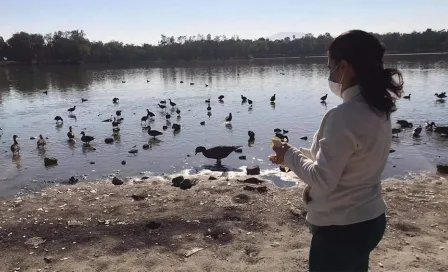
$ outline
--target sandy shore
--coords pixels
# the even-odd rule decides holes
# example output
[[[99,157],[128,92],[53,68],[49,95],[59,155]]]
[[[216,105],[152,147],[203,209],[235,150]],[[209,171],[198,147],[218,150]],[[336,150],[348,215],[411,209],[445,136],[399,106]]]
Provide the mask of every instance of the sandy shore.
[[[56,186],[34,193],[1,200],[0,209],[0,257],[2,265],[0,271],[231,271],[306,271],[309,246],[311,236],[306,226],[304,216],[306,212],[300,200],[303,185],[285,189],[274,187],[268,183],[257,186],[266,186],[267,192],[245,190],[246,183],[221,177],[215,180],[209,180],[202,177],[192,189],[182,190],[162,181],[131,181],[119,186],[113,186],[109,181]],[[448,181],[442,177],[420,175],[404,180],[390,180],[384,183],[384,194],[389,206],[388,217],[388,228],[384,239],[372,255],[370,271],[448,271]]]

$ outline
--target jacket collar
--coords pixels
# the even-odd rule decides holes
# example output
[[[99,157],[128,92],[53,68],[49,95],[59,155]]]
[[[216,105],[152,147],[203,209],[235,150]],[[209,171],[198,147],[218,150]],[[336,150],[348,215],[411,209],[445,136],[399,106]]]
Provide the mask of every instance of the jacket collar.
[[[358,85],[354,85],[356,86],[353,86],[344,90],[342,93],[343,103],[347,102],[356,96],[360,94],[360,86]]]

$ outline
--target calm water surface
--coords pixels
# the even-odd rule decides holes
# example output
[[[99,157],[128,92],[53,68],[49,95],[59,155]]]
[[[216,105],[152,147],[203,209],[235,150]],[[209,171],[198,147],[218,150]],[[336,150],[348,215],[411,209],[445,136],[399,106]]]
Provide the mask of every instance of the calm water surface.
[[[270,164],[267,158],[272,152],[268,145],[274,128],[288,129],[290,141],[293,145],[309,147],[312,142],[299,140],[303,136],[312,137],[326,111],[342,102],[329,92],[327,82],[328,73],[324,59],[288,60],[194,64],[162,67],[143,66],[130,68],[92,66],[66,67],[56,66],[43,68],[15,67],[0,70],[0,126],[3,130],[0,140],[0,195],[11,195],[24,187],[37,188],[55,180],[66,180],[73,175],[83,175],[87,181],[117,175],[121,177],[168,174],[200,171],[215,162],[200,155],[194,156],[196,146],[243,145],[243,154],[232,154],[222,162],[237,175],[248,165],[261,165],[263,176],[281,186],[294,185],[294,175],[279,174],[276,166]],[[412,93],[412,99],[399,101],[399,109],[393,116],[393,120],[406,119],[416,124],[424,125],[427,120],[447,125],[448,110],[446,103],[437,103],[434,93],[448,90],[448,56],[434,56],[403,56],[389,59],[387,65],[398,67],[403,72],[406,93]],[[435,165],[448,159],[448,139],[425,131],[418,139],[412,138],[412,129],[404,131],[392,144],[396,152],[390,155],[383,177],[403,175],[411,171],[435,171]],[[168,98],[172,99],[182,112],[179,120],[174,112],[170,122],[182,124],[182,130],[176,135],[170,127],[160,138],[160,142],[150,141],[146,131],[140,126],[140,118],[146,114],[145,108],[157,113],[151,128],[161,131],[166,121],[157,103]],[[116,110],[122,110],[123,121],[120,133],[113,145],[104,144],[104,138],[112,136],[112,124],[100,122],[115,114]],[[20,157],[13,157],[10,151],[13,134],[18,135],[21,149]],[[96,150],[83,147],[79,135],[81,131],[96,138],[91,144]],[[48,138],[46,150],[36,149],[36,140],[29,139],[40,134]],[[45,169],[43,159],[46,155],[59,159],[58,166]],[[76,144],[69,144],[66,136],[69,126],[73,127],[78,138]],[[248,145],[247,130],[256,132],[256,141],[252,146]],[[240,103],[242,94],[255,101],[253,107]],[[57,127],[53,119],[57,114],[64,118],[64,126]],[[205,100],[211,98],[212,114],[208,117]],[[76,105],[75,118],[69,118],[67,109]],[[319,97],[329,94],[326,106],[319,104]],[[234,115],[230,126],[225,124],[224,118],[230,113]],[[140,150],[136,156],[127,152],[135,146]],[[275,106],[270,104],[269,99],[275,93],[277,97]],[[225,96],[224,103],[219,103],[217,97],[221,94]],[[112,104],[112,97],[120,97],[119,104]],[[238,160],[239,155],[247,155],[247,161]],[[152,148],[145,150],[141,147],[148,142]],[[200,121],[206,121],[205,127],[200,125]],[[88,102],[81,103],[81,98],[86,98]],[[128,164],[122,165],[124,159]]]

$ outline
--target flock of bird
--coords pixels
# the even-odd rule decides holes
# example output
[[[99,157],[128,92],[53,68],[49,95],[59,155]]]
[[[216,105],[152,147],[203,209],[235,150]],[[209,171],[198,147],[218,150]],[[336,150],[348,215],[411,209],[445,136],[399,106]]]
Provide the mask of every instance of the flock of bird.
[[[241,146],[219,146],[207,149],[201,145],[195,149],[195,154],[201,153],[207,158],[213,159],[217,160],[217,165],[221,166],[221,160],[225,158],[234,151],[241,149]],[[148,124],[154,121],[156,115],[148,109],[146,109],[146,114],[140,118],[143,129],[147,130],[147,134],[154,139],[164,134],[163,132],[154,129]],[[180,118],[181,111],[171,99],[158,102],[157,105],[162,111],[167,122],[168,123],[161,128],[165,131],[170,123],[171,114],[166,111],[167,107],[171,107],[171,112],[175,112]],[[123,121],[121,109],[115,112],[115,117],[103,120],[102,122],[112,122],[112,131],[115,136],[120,132],[120,125]],[[404,129],[413,127],[412,123],[405,120],[396,120],[400,127],[392,129],[392,136],[397,137]],[[433,122],[427,122],[425,127],[427,131],[433,131],[437,133],[448,135],[448,127],[438,126]],[[285,142],[289,142],[287,134],[288,130],[278,128],[274,130],[275,136]],[[83,131],[79,134],[82,135],[81,140],[85,146],[90,146],[90,142],[94,141],[95,137],[87,135]],[[17,140],[17,135],[13,135],[13,143],[10,149],[13,154],[19,154],[20,150],[19,144]],[[254,101],[241,94],[241,104],[249,103],[249,109],[251,109]],[[75,141],[75,133],[70,125],[67,135],[69,141]],[[36,147],[41,148],[45,147],[46,142],[42,135],[39,135],[39,139]],[[423,129],[421,125],[413,130],[413,137],[419,137]],[[249,140],[249,144],[255,142],[255,133],[252,131],[248,131]],[[446,92],[435,94],[440,102],[446,98]],[[206,100],[208,115],[211,116],[211,101],[210,98]],[[171,127],[175,133],[181,130],[181,125],[174,123]],[[232,113],[231,113],[224,119],[229,125],[233,118]],[[57,124],[63,123],[63,118],[57,115],[54,119]],[[73,114],[76,110],[76,105],[71,108],[67,109],[69,116]],[[275,93],[270,99],[271,104],[275,106],[276,96]],[[320,98],[322,104],[326,104],[327,94]],[[118,104],[120,99],[114,96],[111,103]],[[223,104],[224,95],[219,95],[218,101]],[[410,100],[411,94],[402,98]],[[87,102],[88,99],[81,98],[81,102]],[[201,121],[199,125],[205,125],[205,121]],[[308,140],[306,136],[299,139]],[[206,83],[204,87],[209,87]],[[48,94],[47,90],[44,94]],[[189,84],[194,86],[194,83]]]

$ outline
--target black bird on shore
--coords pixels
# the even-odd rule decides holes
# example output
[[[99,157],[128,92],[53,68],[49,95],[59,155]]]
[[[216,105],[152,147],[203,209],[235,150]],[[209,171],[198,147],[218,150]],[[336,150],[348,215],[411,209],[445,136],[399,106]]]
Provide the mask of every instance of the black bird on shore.
[[[324,103],[326,100],[328,96],[328,94],[325,95],[320,98],[321,99],[321,103]]]
[[[210,85],[206,84],[205,83],[205,87],[208,87]]]
[[[122,83],[126,83],[127,82],[123,80]]]
[[[412,128],[413,126],[413,124],[405,120],[397,120],[397,122],[396,123],[400,125],[403,128]]]
[[[185,82],[181,81],[180,81],[181,84]]]
[[[413,130],[413,137],[420,137],[420,135],[422,131],[422,127],[420,126],[416,128]]]
[[[391,134],[392,132],[393,137],[398,138],[398,134],[402,132],[402,129],[400,128],[392,128]]]
[[[283,134],[285,134],[289,133],[289,131],[284,129],[283,130]]]
[[[59,123],[59,121],[63,123],[63,118],[59,117],[61,116],[57,116],[53,119],[57,122],[55,123]]]
[[[225,119],[226,122],[231,122],[233,118],[232,115],[232,113],[229,113],[229,114]]]
[[[425,128],[427,131],[433,131],[434,126],[435,128],[435,124],[434,122],[428,123],[430,122],[427,122]]]
[[[84,131],[82,131],[81,134],[82,135],[81,140],[82,142],[88,145],[90,145],[90,142],[94,140],[95,138],[91,136],[86,136]]]
[[[448,135],[448,126],[438,126],[433,122],[430,124],[434,126],[434,132],[436,133]]]
[[[149,81],[151,80],[147,80],[147,83],[151,82]]]
[[[241,146],[219,146],[208,149],[202,146],[198,146],[195,151],[195,155],[199,154],[197,153],[202,153],[206,158],[218,160],[217,161],[216,165],[221,166],[221,160],[227,157],[233,152],[243,147]]]
[[[163,133],[159,131],[155,130],[152,130],[150,126],[148,126],[148,132],[147,130],[148,135],[154,138],[156,138],[158,136],[163,135]]]
[[[193,81],[192,83],[191,81],[190,85],[194,85]]]
[[[403,96],[404,99],[408,99],[408,100],[411,98],[411,94],[410,94],[406,96]]]
[[[270,99],[271,102],[275,102],[276,98],[276,97],[275,93]]]
[[[119,98],[115,97],[114,99],[113,97],[113,103],[115,104],[119,102]]]
[[[224,95],[220,95],[218,98],[219,100],[223,100],[224,99]]]
[[[67,111],[71,114],[75,111],[76,107],[76,106],[73,107],[68,109]]]
[[[205,121],[201,121],[200,124],[200,125],[204,126],[205,125]]]
[[[176,103],[172,102],[171,99],[169,99],[171,107],[175,107],[176,105]]]

